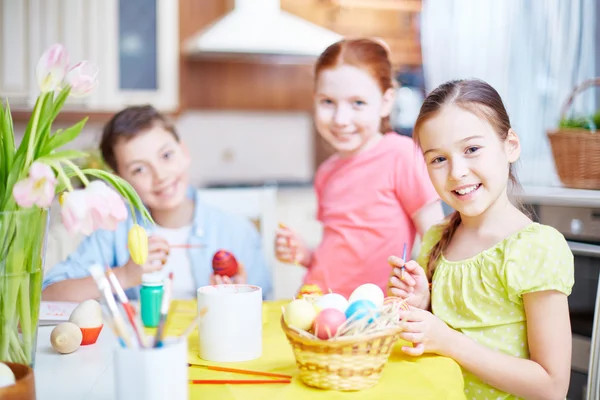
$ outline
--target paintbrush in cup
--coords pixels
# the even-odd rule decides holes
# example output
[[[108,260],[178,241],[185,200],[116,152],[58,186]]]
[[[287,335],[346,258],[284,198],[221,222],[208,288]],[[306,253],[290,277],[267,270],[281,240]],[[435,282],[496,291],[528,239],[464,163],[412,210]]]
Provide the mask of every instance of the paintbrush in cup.
[[[172,289],[172,284],[174,275],[173,272],[170,272],[167,279],[165,283],[165,288],[163,294],[160,313],[160,318],[154,341],[154,347],[162,347],[163,343],[162,344],[163,339],[164,329],[169,309],[171,299]]]

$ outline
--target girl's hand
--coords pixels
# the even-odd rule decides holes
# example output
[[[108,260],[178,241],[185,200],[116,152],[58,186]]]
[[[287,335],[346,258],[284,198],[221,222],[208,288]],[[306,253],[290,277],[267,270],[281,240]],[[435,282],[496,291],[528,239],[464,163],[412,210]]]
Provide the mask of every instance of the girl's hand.
[[[247,283],[247,274],[244,265],[238,261],[238,272],[235,276],[231,277],[219,275],[211,274],[210,279],[211,285],[226,284],[243,284]]]
[[[412,308],[408,311],[400,310],[400,320],[405,319],[404,326],[404,331],[399,335],[403,339],[413,343],[413,347],[407,346],[402,346],[402,351],[413,356],[418,356],[424,353],[434,353],[442,355],[448,354],[445,350],[450,343],[450,334],[451,328],[443,321],[428,311],[416,308]]]
[[[275,241],[275,254],[277,259],[282,262],[298,264],[308,266],[310,262],[310,251],[301,239],[290,229],[280,224],[276,232]]]
[[[388,284],[387,296],[395,296],[404,299],[411,306],[424,309],[429,307],[430,298],[429,283],[424,270],[416,261],[409,261],[405,263],[401,258],[394,256],[390,256],[387,261],[393,268]],[[401,268],[403,265],[405,269],[403,274]]]

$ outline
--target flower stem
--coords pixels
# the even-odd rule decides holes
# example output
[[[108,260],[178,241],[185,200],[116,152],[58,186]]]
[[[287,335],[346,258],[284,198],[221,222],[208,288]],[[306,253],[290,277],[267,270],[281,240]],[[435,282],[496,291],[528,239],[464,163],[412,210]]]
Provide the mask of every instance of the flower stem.
[[[74,189],[69,178],[65,173],[60,163],[56,162],[49,163],[54,169],[57,173],[58,177],[65,186],[66,187],[68,191],[72,192]]]
[[[64,160],[63,162],[70,167],[86,187],[88,186],[90,182],[89,181],[85,175],[81,172],[80,168],[71,161],[69,160]]]
[[[25,166],[28,170],[29,165],[31,165],[32,161],[35,151],[35,147],[36,139],[40,113],[46,97],[49,93],[43,93],[36,103],[34,108],[32,124],[30,133],[29,138],[26,156],[25,162]]]

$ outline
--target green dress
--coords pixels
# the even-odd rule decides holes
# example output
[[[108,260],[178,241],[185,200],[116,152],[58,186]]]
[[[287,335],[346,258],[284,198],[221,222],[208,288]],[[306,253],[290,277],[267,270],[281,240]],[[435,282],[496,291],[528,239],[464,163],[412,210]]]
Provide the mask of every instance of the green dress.
[[[533,223],[523,229],[511,235],[492,247],[470,258],[460,261],[448,261],[441,255],[432,280],[432,312],[451,327],[478,342],[499,351],[521,358],[529,358],[526,321],[522,295],[526,293],[548,290],[555,290],[570,295],[574,280],[574,263],[573,256],[563,235],[552,227]],[[514,400],[519,398],[489,386],[467,371],[463,370],[466,399]],[[443,227],[439,225],[433,227],[424,235],[418,261],[421,266],[426,267],[430,250],[440,239]]]

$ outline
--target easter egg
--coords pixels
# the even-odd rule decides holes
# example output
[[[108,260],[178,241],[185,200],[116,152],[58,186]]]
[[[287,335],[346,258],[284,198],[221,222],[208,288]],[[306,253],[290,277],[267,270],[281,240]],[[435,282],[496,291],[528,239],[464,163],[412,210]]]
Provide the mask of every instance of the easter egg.
[[[11,369],[4,363],[0,362],[0,388],[13,385],[16,383],[15,376]]]
[[[382,306],[385,295],[383,291],[380,287],[376,285],[371,283],[367,283],[360,286],[355,289],[352,293],[349,298],[349,302],[351,303],[358,300],[369,300],[374,303],[377,308]]]
[[[343,311],[333,308],[326,308],[317,315],[314,321],[313,326],[313,331],[315,335],[321,339],[328,339],[334,336],[341,325],[346,321],[346,317]]]
[[[377,307],[372,301],[364,299],[360,299],[350,303],[348,307],[345,312],[346,318],[350,320],[358,320],[371,315],[377,316]],[[369,319],[369,323],[373,321],[373,316]]]
[[[238,274],[238,263],[236,259],[232,253],[228,251],[224,250],[218,250],[214,255],[212,261],[212,267],[215,275],[217,275],[232,277]]]
[[[341,311],[343,313],[345,312],[349,304],[347,299],[343,296],[339,294],[335,293],[328,293],[323,296],[318,298],[315,303],[319,310],[323,310],[331,308]]]
[[[303,299],[296,299],[289,303],[288,303],[284,309],[284,320],[288,326],[290,326],[307,331],[311,328],[317,315],[317,311],[311,303]]]
[[[314,296],[321,296],[323,293],[321,289],[318,285],[314,284],[304,284],[300,289],[296,297],[300,299],[307,295]]]

